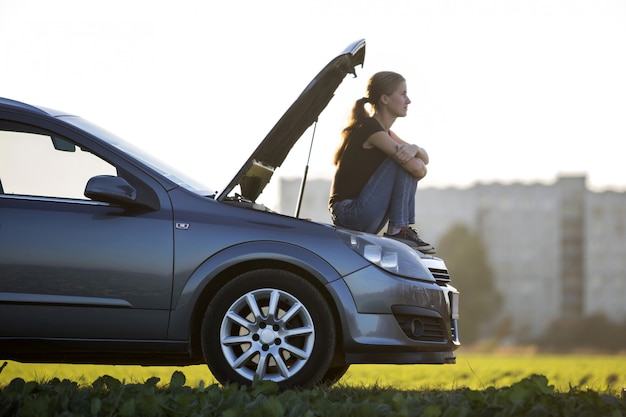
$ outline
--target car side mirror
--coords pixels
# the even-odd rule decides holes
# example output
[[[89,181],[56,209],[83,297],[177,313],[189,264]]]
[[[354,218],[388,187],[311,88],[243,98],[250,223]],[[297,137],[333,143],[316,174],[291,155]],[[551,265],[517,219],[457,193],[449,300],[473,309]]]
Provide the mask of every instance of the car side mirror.
[[[97,201],[120,205],[136,204],[137,193],[136,189],[132,186],[123,178],[115,176],[105,175],[91,177],[87,183],[84,194],[88,198]]]

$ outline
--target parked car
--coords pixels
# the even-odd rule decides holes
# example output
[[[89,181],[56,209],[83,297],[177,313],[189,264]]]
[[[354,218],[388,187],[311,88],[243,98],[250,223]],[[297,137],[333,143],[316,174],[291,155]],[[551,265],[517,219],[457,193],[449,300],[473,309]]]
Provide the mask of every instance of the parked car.
[[[317,119],[346,75],[364,63],[365,40],[355,42],[323,68],[273,128],[224,190],[211,192],[123,140],[80,117],[3,98],[0,107],[0,359],[28,362],[182,365],[206,363],[219,383],[250,384],[255,378],[273,380],[284,388],[336,382],[352,364],[454,364],[458,342],[458,296],[442,259],[420,253],[397,241],[277,213],[256,201],[277,168],[306,129]]]

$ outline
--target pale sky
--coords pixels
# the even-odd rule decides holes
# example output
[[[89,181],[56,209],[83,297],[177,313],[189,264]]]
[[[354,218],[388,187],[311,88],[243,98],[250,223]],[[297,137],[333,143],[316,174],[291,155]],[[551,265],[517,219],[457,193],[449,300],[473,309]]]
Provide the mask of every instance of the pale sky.
[[[479,182],[549,182],[564,174],[586,174],[591,189],[626,191],[626,1],[622,0],[345,0],[219,1],[197,0],[0,0],[0,96],[70,112],[87,118],[217,188],[223,187],[318,71],[352,42],[365,37],[367,44],[365,67],[357,69],[358,78],[347,77],[319,121],[310,161],[309,178],[332,177],[331,157],[352,102],[363,95],[368,76],[380,70],[393,70],[405,75],[411,100],[408,117],[397,120],[393,128],[404,139],[428,149],[431,160],[428,174],[419,187],[470,186]],[[302,176],[310,144],[309,130],[275,176]]]

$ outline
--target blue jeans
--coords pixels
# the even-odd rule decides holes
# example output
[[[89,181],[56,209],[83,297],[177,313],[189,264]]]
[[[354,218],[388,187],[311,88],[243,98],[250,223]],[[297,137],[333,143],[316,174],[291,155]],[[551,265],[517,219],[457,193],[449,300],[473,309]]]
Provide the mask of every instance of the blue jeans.
[[[415,223],[415,197],[418,180],[391,159],[386,159],[368,181],[357,198],[344,200],[334,203],[331,208],[331,217],[335,225],[358,231],[377,234],[389,221],[389,227],[403,227]]]

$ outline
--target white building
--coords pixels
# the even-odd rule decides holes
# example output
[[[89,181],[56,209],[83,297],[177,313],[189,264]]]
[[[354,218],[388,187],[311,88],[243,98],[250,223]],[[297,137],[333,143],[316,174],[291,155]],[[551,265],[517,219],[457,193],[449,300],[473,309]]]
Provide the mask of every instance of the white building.
[[[600,312],[616,322],[623,321],[626,317],[626,193],[606,192],[602,193],[588,193],[586,201],[586,215],[585,234],[586,238],[585,253],[584,310],[587,315]]]

